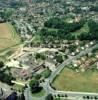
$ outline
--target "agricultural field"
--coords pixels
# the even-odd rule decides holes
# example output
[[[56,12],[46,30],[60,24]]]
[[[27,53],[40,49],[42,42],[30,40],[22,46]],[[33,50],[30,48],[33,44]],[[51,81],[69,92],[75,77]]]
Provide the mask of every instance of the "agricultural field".
[[[9,23],[0,23],[0,54],[3,50],[3,52],[7,50],[9,51],[9,48],[11,50],[10,53],[14,51],[12,50],[14,50],[18,47],[16,46],[21,43],[20,41],[20,37],[19,36],[12,25]]]
[[[58,75],[54,81],[53,80],[52,86],[56,88],[57,90],[70,91],[86,92],[94,92],[92,93],[98,92],[98,71],[96,70],[89,70],[84,72],[80,72],[78,73],[70,69],[66,68],[60,73],[59,77]]]

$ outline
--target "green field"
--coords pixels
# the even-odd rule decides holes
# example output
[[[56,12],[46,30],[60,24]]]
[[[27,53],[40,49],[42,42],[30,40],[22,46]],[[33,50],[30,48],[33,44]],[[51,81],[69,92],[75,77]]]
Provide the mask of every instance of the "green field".
[[[78,73],[70,69],[66,68],[59,74],[61,75],[57,76],[57,78],[53,81],[52,86],[56,88],[58,90],[71,91],[86,92],[98,92],[98,71],[95,71],[89,70],[85,72],[80,72]]]
[[[0,23],[0,54],[3,50],[4,53],[4,51],[8,51],[8,53],[10,49],[11,52],[10,53],[17,49],[18,45],[22,42],[19,41],[21,41],[20,37],[14,28],[10,23]]]

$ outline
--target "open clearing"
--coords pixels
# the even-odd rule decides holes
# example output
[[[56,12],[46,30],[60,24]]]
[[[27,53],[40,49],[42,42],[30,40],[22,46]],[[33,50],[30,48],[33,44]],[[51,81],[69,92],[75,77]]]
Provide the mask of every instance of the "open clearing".
[[[86,92],[95,92],[93,93],[98,92],[98,71],[95,71],[89,70],[85,72],[80,72],[78,73],[70,69],[66,68],[60,73],[59,77],[58,75],[57,77],[52,84],[52,86],[56,88],[57,90],[70,91]]]
[[[20,37],[19,36],[12,25],[9,23],[0,23],[0,52],[12,47],[14,47],[19,44],[20,44]]]

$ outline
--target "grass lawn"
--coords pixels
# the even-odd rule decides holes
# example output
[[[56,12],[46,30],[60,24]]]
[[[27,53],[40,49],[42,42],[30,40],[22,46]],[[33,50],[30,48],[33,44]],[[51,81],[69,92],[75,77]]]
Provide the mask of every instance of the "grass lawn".
[[[21,91],[22,93],[23,87],[23,86],[15,84],[13,85],[13,89],[14,89],[18,91]]]
[[[16,50],[16,49],[21,42],[19,41],[21,41],[19,36],[17,32],[15,30],[13,26],[9,23],[0,23],[0,53],[3,51],[9,50],[9,49],[13,51]]]
[[[43,88],[41,91],[37,93],[33,93],[32,96],[35,97],[40,97],[46,94],[45,93],[44,89]]]
[[[39,35],[35,35],[32,40],[32,43],[37,44],[42,42],[41,36]]]
[[[83,73],[83,72],[76,73],[76,72],[70,69],[67,68],[66,67],[54,81],[52,84],[52,86],[56,88],[58,90],[71,91],[86,92],[98,92],[98,71],[95,71],[89,70]]]
[[[42,77],[47,78],[51,75],[51,70],[47,69],[45,69],[41,74]]]
[[[65,18],[63,21],[66,23],[73,22],[75,20],[71,18]]]
[[[48,30],[48,32],[56,32],[60,29],[51,28],[47,28]]]

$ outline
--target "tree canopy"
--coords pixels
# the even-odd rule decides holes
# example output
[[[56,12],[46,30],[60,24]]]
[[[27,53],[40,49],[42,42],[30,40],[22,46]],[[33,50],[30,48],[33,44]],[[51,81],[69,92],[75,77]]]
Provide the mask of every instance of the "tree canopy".
[[[33,93],[38,92],[39,88],[39,84],[38,80],[34,79],[32,79],[29,84],[29,85],[31,89],[32,94]]]
[[[71,32],[75,32],[75,31],[80,29],[82,26],[83,28],[83,26],[85,22],[84,20],[78,21],[80,22],[67,23],[62,20],[64,19],[56,18],[53,18],[49,19],[49,20],[45,22],[44,27],[41,29],[40,34],[42,38],[42,39],[46,39],[52,41],[50,40],[57,39],[66,39],[66,35],[70,34],[69,35],[68,38],[70,39],[74,39],[74,37],[70,35]]]
[[[53,100],[53,98],[52,94],[48,94],[45,99],[46,100]]]

